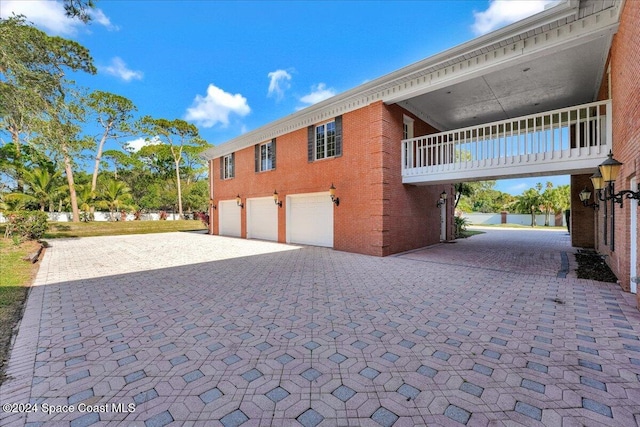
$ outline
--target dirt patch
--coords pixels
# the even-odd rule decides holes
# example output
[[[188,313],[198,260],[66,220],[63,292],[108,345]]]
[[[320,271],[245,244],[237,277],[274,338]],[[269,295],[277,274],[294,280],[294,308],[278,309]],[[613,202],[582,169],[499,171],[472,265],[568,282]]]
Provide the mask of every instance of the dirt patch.
[[[592,250],[579,250],[575,255],[578,266],[576,273],[578,278],[595,280],[605,282],[616,283],[618,280],[604,260],[603,256]]]

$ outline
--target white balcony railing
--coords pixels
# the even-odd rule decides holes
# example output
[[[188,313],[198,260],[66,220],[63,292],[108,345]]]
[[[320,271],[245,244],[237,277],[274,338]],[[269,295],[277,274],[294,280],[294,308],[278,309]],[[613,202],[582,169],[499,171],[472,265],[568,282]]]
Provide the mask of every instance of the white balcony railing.
[[[611,139],[611,100],[597,102],[459,129],[402,140],[402,174],[404,183],[413,183],[445,181],[456,181],[470,179],[531,175],[557,172],[566,173],[597,165],[594,161],[606,158]]]

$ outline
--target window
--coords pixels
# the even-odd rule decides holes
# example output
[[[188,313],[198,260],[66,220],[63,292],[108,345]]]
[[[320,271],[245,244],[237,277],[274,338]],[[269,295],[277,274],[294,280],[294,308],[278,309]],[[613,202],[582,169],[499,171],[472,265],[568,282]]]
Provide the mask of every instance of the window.
[[[220,179],[229,179],[234,177],[234,153],[221,157],[221,174]]]
[[[258,172],[267,171],[275,169],[276,165],[275,157],[276,149],[276,143],[275,138],[269,142],[261,144],[255,145],[255,171]]]
[[[342,117],[338,116],[332,121],[318,125],[309,127],[308,138],[308,160],[311,161],[340,156],[342,155]]]

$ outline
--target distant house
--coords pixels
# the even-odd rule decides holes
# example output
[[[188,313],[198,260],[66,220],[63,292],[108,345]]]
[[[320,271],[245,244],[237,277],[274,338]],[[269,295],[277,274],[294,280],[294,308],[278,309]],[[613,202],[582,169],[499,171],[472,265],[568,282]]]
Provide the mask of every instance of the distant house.
[[[575,246],[594,247],[606,254],[624,289],[633,291],[631,277],[637,276],[638,209],[633,200],[615,209],[615,223],[611,224],[611,206],[605,222],[604,210],[583,206],[578,195],[585,187],[592,188],[590,177],[611,150],[624,165],[616,182],[616,189],[637,188],[640,166],[640,2],[612,0],[567,0],[538,14],[398,70],[212,148],[208,152],[211,192],[211,234],[331,247],[339,250],[384,256],[452,239],[454,182],[558,174],[571,174],[572,212],[572,241]],[[612,229],[616,240],[611,249]],[[603,227],[609,225],[606,240]]]

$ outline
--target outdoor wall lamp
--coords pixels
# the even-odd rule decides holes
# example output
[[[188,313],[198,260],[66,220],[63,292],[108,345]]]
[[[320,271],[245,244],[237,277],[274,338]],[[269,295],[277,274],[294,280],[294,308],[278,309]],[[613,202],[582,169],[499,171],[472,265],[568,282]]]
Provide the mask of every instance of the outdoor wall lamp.
[[[242,209],[244,206],[245,205],[241,202],[241,198],[239,194],[238,194],[236,198],[236,202],[238,206]]]
[[[214,210],[218,208],[216,206],[213,199],[210,199],[209,202],[209,204]]]
[[[579,197],[581,201],[585,207],[591,207],[594,209],[598,208],[600,206],[596,203],[589,203],[589,201],[591,197],[591,193],[586,187],[579,193]]]
[[[330,197],[333,203],[337,206],[339,206],[340,200],[338,197],[335,197],[335,193],[336,189],[333,183],[332,182],[330,189],[329,188]]]
[[[600,179],[592,177],[591,178],[594,185],[594,189],[599,190],[604,189],[603,201],[612,200],[614,203],[618,203],[622,208],[624,198],[640,200],[640,183],[638,186],[638,191],[628,190],[622,190],[617,193],[614,193],[614,183],[619,172],[623,164],[615,159],[611,150],[606,160],[599,165]]]
[[[447,195],[446,191],[443,191],[440,195],[440,197],[437,203],[437,207],[440,207],[446,203]]]
[[[276,190],[274,190],[273,197],[275,204],[281,208],[282,206],[282,201],[279,201],[278,198],[278,194]]]

